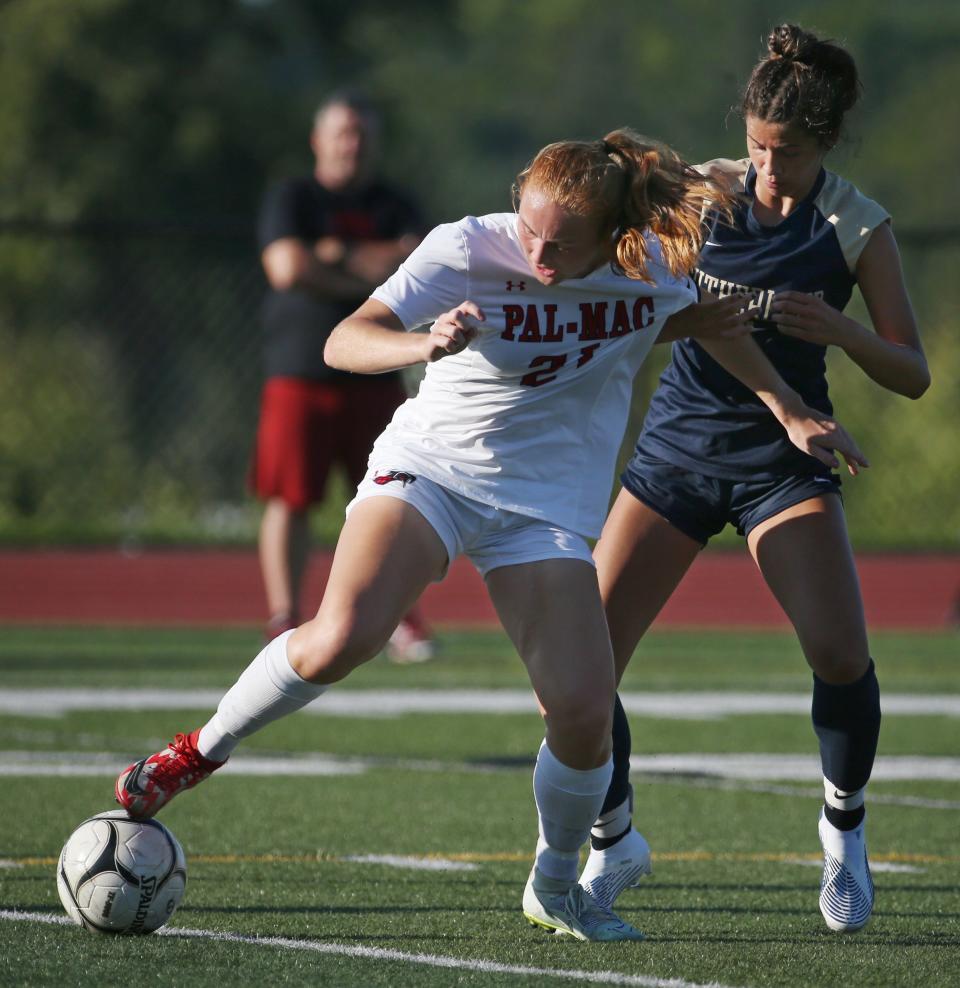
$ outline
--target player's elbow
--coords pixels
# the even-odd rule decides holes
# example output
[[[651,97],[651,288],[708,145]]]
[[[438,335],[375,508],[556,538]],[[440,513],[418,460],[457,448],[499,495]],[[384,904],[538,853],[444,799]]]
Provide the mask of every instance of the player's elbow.
[[[344,344],[343,321],[333,329],[325,344],[323,354],[324,361],[329,367],[339,370],[352,370],[347,364],[347,349]]]
[[[932,382],[932,378],[928,367],[925,363],[922,369],[921,379],[919,383],[915,394],[910,397],[918,398],[922,396],[929,388]]]
[[[931,375],[926,361],[922,360],[914,372],[910,376],[902,393],[907,397],[913,400],[919,399],[929,389],[931,382]]]
[[[916,400],[923,396],[929,388],[931,381],[928,373],[923,383],[919,383],[906,393],[906,397]]]

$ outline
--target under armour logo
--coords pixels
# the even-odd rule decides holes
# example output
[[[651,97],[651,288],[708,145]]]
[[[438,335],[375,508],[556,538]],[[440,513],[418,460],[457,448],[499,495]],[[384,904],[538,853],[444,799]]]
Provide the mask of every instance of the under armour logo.
[[[506,280],[506,290],[511,291],[515,289],[519,291],[525,291],[526,287],[526,282],[522,280],[516,283],[511,280]]]

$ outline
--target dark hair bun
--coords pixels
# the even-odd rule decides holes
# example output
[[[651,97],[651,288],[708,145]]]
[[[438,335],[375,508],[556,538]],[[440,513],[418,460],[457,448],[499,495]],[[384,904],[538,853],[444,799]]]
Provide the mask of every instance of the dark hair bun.
[[[741,107],[742,113],[772,122],[797,123],[829,146],[836,141],[845,115],[855,104],[859,96],[860,86],[855,62],[849,52],[836,42],[824,39],[795,25],[782,24],[772,28],[767,41],[768,54],[757,63],[745,90]]]
[[[824,44],[814,35],[795,25],[783,24],[774,28],[768,37],[767,46],[771,56],[806,63],[816,60],[816,49]]]

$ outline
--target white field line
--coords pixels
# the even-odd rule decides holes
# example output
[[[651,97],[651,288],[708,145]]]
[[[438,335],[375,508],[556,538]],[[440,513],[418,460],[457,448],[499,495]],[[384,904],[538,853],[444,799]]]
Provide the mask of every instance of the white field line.
[[[529,977],[534,976],[593,984],[632,986],[643,988],[725,988],[716,982],[706,984],[689,982],[678,978],[663,979],[650,976],[625,974],[611,971],[590,971],[571,969],[541,968],[524,965],[515,965],[483,960],[422,953],[413,953],[383,948],[278,937],[263,937],[224,932],[170,927],[159,930],[157,936],[176,937],[237,943],[283,950],[292,950],[363,959],[419,965],[443,969]],[[0,920],[62,925],[72,925],[68,917],[42,913],[0,909]]]
[[[822,773],[819,755],[731,753],[722,754],[691,753],[687,754],[633,755],[630,762],[632,772],[662,775],[699,775],[742,780],[822,780]],[[881,756],[876,759],[871,776],[871,781],[912,781],[917,780],[960,781],[960,758],[942,756],[911,756]]]
[[[713,777],[672,774],[666,777],[658,773],[642,773],[638,771],[633,774],[636,779],[646,777],[649,781],[678,785],[690,788],[705,788],[786,796],[807,799],[822,799],[822,785],[810,786],[787,785],[770,782],[754,782]],[[960,810],[960,801],[916,796],[905,794],[899,795],[885,794],[869,791],[869,804],[882,804],[941,810]]]
[[[449,871],[468,872],[478,870],[480,866],[472,862],[453,860],[447,858],[419,857],[407,855],[389,855],[365,854],[363,855],[348,855],[333,859],[342,862],[379,865],[405,870],[426,871]],[[0,859],[0,869],[18,869],[24,867],[24,862],[11,859]]]
[[[870,871],[874,873],[915,874],[925,874],[928,870],[922,867],[894,862],[875,861],[871,859],[869,863]],[[819,869],[823,869],[823,862],[818,860],[786,858],[782,863],[808,867],[813,867]]]
[[[304,711],[319,716],[389,717],[415,713],[474,714],[532,714],[537,708],[531,691],[522,689],[471,690],[363,690],[333,689]],[[220,690],[129,689],[92,689],[88,688],[32,689],[4,689],[0,697],[0,714],[31,716],[58,716],[74,710],[215,710],[223,694]],[[624,694],[620,696],[627,712],[634,716],[695,720],[709,720],[744,714],[809,714],[811,701],[809,692],[783,693],[704,691]],[[891,694],[882,695],[883,715],[932,715],[960,717],[960,694]]]
[[[343,856],[339,860],[354,863],[383,865],[403,869],[433,871],[476,871],[480,866],[470,862],[463,862],[440,858],[422,858],[400,855],[387,855],[365,854]]]
[[[668,781],[684,782],[688,778],[724,779],[755,783],[761,780],[820,781],[822,777],[818,755],[739,753],[688,753],[684,754],[632,755],[631,771],[637,774],[666,776]],[[268,756],[235,754],[221,771],[220,775],[271,776],[323,776],[354,775],[387,765],[394,769],[440,772],[476,771],[479,767],[455,762],[366,758],[339,758],[329,755]],[[0,776],[49,776],[98,777],[115,775],[129,763],[130,756],[100,752],[39,751],[0,751]],[[932,756],[882,756],[875,761],[872,781],[907,781],[930,780],[960,782],[960,758]],[[491,766],[480,766],[479,771],[490,772]]]
[[[63,776],[96,777],[117,775],[130,761],[130,755],[101,752],[0,751],[0,776]],[[362,774],[370,767],[358,759],[340,759],[333,756],[317,755],[300,758],[248,756],[236,755],[220,772],[253,776],[337,776]]]

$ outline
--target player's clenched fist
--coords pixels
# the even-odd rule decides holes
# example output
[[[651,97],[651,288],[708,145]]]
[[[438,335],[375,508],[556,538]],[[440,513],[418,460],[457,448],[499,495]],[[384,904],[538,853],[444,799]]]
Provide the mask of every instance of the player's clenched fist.
[[[485,322],[485,315],[478,305],[471,301],[466,300],[458,306],[441,315],[431,326],[428,337],[428,349],[427,362],[433,362],[447,356],[461,352],[477,335],[479,330],[472,322]]]

